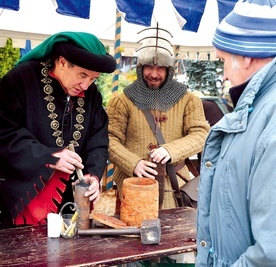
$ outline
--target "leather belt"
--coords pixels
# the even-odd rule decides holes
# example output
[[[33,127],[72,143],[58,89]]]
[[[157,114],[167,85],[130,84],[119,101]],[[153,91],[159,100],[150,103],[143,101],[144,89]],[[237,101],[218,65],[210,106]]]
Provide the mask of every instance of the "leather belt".
[[[172,186],[175,191],[174,192],[178,205],[179,206],[183,206],[183,202],[181,197],[180,190],[178,184],[175,170],[173,164],[166,164],[166,168],[168,175],[170,178]],[[156,132],[155,124],[155,120],[150,110],[142,110],[146,118],[159,145],[164,144],[165,142],[164,138],[160,129],[159,127],[157,131]],[[159,183],[159,193],[160,191],[159,200],[159,208],[162,207],[163,200],[164,196],[164,183],[160,182],[162,183]]]
[[[174,165],[175,172],[177,172],[181,170],[183,168],[184,168],[185,165],[185,161],[182,161],[176,165]]]

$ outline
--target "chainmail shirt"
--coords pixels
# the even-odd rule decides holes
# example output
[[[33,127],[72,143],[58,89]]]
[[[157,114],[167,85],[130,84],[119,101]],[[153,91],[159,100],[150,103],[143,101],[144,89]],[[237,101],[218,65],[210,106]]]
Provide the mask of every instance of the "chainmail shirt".
[[[124,92],[129,99],[139,108],[142,110],[155,110],[166,111],[170,109],[174,104],[178,102],[181,98],[187,91],[187,86],[178,82],[174,80],[173,81],[174,69],[171,67],[168,68],[168,76],[166,81],[164,85],[160,88],[156,89],[152,89],[148,88],[143,78],[142,73],[142,65],[137,65],[137,80],[135,81],[124,89]]]

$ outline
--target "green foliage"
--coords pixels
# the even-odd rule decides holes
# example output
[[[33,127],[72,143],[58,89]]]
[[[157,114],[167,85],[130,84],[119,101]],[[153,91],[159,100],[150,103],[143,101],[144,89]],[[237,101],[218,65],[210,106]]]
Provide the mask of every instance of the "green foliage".
[[[97,80],[97,86],[103,97],[103,106],[105,106],[106,107],[113,94],[112,90],[113,86],[113,78],[114,74],[110,74],[102,73],[98,79]],[[136,72],[137,71],[133,70],[127,73],[120,73],[119,78],[118,85],[118,89],[117,93],[121,93],[125,87],[129,85],[131,83],[136,79]]]
[[[222,64],[224,64],[220,61],[188,61],[187,64],[186,72],[189,79],[188,82],[189,88],[192,90],[197,90],[207,95],[211,95],[215,96],[219,94],[218,89],[216,86],[216,82],[220,73],[222,69]]]
[[[188,78],[188,85],[191,90],[198,90],[202,92],[207,95],[219,95],[218,89],[216,86],[216,82],[220,74],[218,70],[222,71],[223,67],[223,62],[217,61],[186,61],[186,71]],[[20,56],[20,48],[12,48],[12,41],[9,37],[5,46],[6,47],[0,48],[0,78],[4,76],[15,64],[19,60]],[[99,90],[103,96],[103,105],[106,106],[112,96],[113,78],[115,74],[110,74],[102,73],[97,80],[97,85]],[[126,73],[120,73],[119,77],[118,86],[119,87],[117,93],[122,92],[125,87],[131,83],[136,79],[136,70],[132,70]],[[106,47],[106,50],[109,51],[109,47]]]
[[[113,74],[102,73],[99,78],[98,78],[96,82],[98,90],[101,92],[103,99],[103,106],[106,106],[108,102],[112,95],[112,82]]]
[[[188,85],[191,90],[197,90],[202,92],[206,95],[216,96],[220,94],[216,86],[216,82],[223,69],[223,62],[217,61],[187,61],[185,65],[188,78]],[[103,96],[103,105],[106,106],[112,96],[112,84],[113,74],[102,74],[97,81],[97,85],[99,90]],[[136,70],[132,70],[126,73],[120,73],[119,78],[119,88],[117,93],[121,93],[126,86],[133,82],[136,78]]]
[[[5,46],[6,47],[0,48],[0,78],[2,78],[15,64],[19,59],[20,57],[20,49],[18,48],[13,48],[12,45],[12,41],[9,37]]]
[[[111,74],[102,73],[96,82],[98,90],[101,92],[103,99],[103,106],[106,107],[113,94],[112,90],[113,88],[113,84],[114,74],[115,73]],[[118,89],[116,93],[121,93],[125,87],[135,80],[136,78],[136,72],[137,71],[133,70],[126,74],[124,73],[120,73],[119,76],[118,85]],[[105,47],[107,52],[109,54],[110,48],[111,47],[107,46]]]

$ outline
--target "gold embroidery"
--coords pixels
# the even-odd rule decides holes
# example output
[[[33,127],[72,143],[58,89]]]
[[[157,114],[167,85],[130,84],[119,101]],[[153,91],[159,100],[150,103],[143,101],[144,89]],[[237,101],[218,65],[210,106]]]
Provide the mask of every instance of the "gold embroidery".
[[[56,139],[56,145],[60,147],[64,146],[64,140],[62,136],[63,132],[59,129],[60,125],[57,119],[58,115],[55,111],[56,107],[53,101],[54,101],[55,98],[51,95],[53,91],[53,89],[51,85],[52,80],[49,76],[49,67],[51,66],[50,61],[51,60],[49,60],[45,62],[41,62],[42,66],[44,66],[41,72],[44,77],[41,81],[45,84],[44,88],[43,89],[46,95],[44,99],[48,102],[47,105],[47,110],[51,113],[47,116],[53,121],[50,122],[50,126],[53,131],[52,137],[53,135]],[[78,113],[76,116],[76,122],[77,122],[74,126],[76,130],[74,131],[72,136],[73,138],[74,139],[69,142],[75,147],[80,146],[78,142],[81,138],[81,133],[80,131],[84,129],[83,125],[82,124],[84,121],[84,117],[82,114],[86,112],[83,108],[83,107],[85,103],[83,98],[78,98],[77,101],[78,106],[76,109]]]

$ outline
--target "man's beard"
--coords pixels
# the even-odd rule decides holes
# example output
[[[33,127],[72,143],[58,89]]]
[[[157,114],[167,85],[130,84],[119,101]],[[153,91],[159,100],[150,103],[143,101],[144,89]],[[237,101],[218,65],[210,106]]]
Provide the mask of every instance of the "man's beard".
[[[152,85],[148,85],[148,88],[152,90],[156,90],[159,89],[159,86]]]
[[[160,83],[159,85],[150,83],[148,82],[147,84],[148,88],[152,90],[156,90],[162,88],[162,86],[166,83],[164,82]]]

